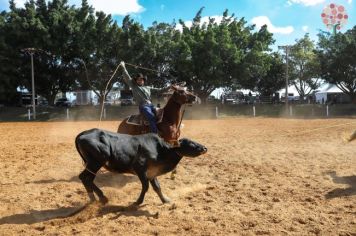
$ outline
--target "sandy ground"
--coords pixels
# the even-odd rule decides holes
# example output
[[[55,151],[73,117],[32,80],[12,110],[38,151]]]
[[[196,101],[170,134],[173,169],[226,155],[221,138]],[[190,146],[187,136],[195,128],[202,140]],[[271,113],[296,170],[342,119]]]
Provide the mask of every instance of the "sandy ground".
[[[141,184],[136,176],[115,174],[104,172],[98,175],[96,182],[109,198],[109,203],[103,207],[97,203],[86,205],[88,201],[85,190],[77,176],[83,168],[81,160],[74,147],[74,138],[80,131],[99,126],[98,122],[18,123],[0,123],[0,235],[356,235],[356,141],[348,143],[343,140],[356,129],[356,119],[303,120],[256,118],[234,118],[236,119],[184,121],[183,137],[188,137],[206,145],[210,150],[203,156],[193,159],[186,158],[181,161],[175,181],[168,174],[159,178],[164,193],[172,200],[172,204],[162,204],[154,191],[150,187],[143,205],[136,209],[128,207],[137,198],[141,188]],[[99,125],[104,129],[115,131],[119,122],[103,122]]]

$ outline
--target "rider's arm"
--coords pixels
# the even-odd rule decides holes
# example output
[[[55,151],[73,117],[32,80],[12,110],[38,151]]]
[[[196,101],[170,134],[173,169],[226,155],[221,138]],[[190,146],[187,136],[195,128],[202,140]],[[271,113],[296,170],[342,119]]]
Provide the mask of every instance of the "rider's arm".
[[[122,62],[121,61],[121,65],[123,68],[123,77],[124,81],[128,86],[132,88],[134,85],[133,80],[127,71],[124,63]]]

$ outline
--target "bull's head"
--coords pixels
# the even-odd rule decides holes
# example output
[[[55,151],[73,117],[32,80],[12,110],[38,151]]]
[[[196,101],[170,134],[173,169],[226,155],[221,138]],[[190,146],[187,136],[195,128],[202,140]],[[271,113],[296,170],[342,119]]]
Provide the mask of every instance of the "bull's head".
[[[182,156],[192,157],[196,157],[206,153],[207,152],[207,148],[203,145],[189,139],[185,138],[179,140],[179,146],[174,148],[176,152]]]

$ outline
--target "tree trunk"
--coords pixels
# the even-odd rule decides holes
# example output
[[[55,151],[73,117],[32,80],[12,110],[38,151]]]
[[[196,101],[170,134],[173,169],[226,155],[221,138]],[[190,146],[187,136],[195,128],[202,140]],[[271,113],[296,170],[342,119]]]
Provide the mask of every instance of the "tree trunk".
[[[51,106],[55,105],[55,101],[56,95],[58,93],[54,92],[51,92],[45,95],[43,95],[47,100],[48,101],[48,105],[53,105]]]
[[[206,104],[207,100],[207,99],[209,95],[206,91],[201,91],[197,92],[197,95],[201,101],[202,104]]]

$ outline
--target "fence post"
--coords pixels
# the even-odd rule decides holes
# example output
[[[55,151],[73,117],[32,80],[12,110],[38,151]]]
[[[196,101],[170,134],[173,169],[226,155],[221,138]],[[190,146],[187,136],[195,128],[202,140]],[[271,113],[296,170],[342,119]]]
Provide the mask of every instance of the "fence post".
[[[254,105],[253,107],[253,115],[255,118],[256,114],[256,110]]]
[[[66,116],[68,120],[69,118],[69,109],[67,107],[66,112]]]
[[[106,108],[104,108],[103,114],[103,118],[106,119]]]
[[[31,120],[31,112],[29,108],[28,111],[28,120]]]
[[[215,112],[216,118],[218,118],[219,114],[218,107],[216,105]]]
[[[292,106],[289,106],[289,112],[290,114],[288,115],[293,116],[293,110]]]
[[[326,116],[329,117],[329,106],[327,104],[326,109]]]

